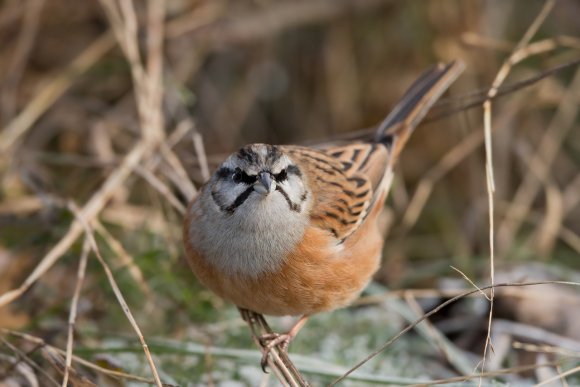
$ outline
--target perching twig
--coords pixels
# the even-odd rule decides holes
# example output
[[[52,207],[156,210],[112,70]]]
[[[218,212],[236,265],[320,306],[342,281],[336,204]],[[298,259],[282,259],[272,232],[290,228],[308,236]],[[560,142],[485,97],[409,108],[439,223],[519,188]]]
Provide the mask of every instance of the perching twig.
[[[280,382],[285,385],[298,387],[309,386],[309,384],[289,358],[286,352],[277,347],[271,348],[270,355],[267,359],[268,366],[276,375]],[[245,309],[239,308],[240,313],[243,319],[248,325],[252,333],[252,337],[255,343],[258,347],[263,348],[259,338],[265,334],[274,333],[267,323],[263,315]]]

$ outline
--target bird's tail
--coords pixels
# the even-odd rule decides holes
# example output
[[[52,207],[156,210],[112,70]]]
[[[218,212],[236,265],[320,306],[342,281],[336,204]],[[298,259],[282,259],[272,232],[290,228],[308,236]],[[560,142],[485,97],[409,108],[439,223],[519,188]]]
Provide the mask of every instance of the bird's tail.
[[[411,86],[387,117],[383,120],[376,133],[374,142],[383,143],[391,150],[391,159],[394,163],[417,125],[418,125],[438,99],[458,77],[462,72],[465,66],[463,62],[458,59],[446,65],[442,64],[436,65],[425,71]]]

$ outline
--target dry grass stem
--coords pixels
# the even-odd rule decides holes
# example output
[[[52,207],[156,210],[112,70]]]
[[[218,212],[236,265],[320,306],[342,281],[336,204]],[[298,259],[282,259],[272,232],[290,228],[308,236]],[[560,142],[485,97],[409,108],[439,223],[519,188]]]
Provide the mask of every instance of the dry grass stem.
[[[172,179],[174,184],[181,192],[185,198],[192,199],[197,193],[197,191],[186,171],[181,161],[173,151],[166,143],[162,143],[160,147],[161,153],[170,168],[166,169],[172,173],[167,175]]]
[[[197,157],[199,164],[200,168],[200,172],[203,180],[205,181],[209,180],[210,176],[209,166],[201,134],[195,130],[192,134],[192,140]]]
[[[98,365],[84,359],[73,354],[72,357],[73,362],[77,363],[94,371],[117,379],[122,379],[144,383],[151,384],[155,384],[154,380],[134,375],[129,374],[119,371],[109,369]],[[4,334],[14,336],[32,343],[36,344],[38,348],[47,349],[53,353],[64,358],[66,355],[66,351],[50,345],[45,342],[42,338],[37,337],[24,333],[16,331],[0,328],[0,332]],[[60,383],[53,379],[55,386],[60,386]]]
[[[580,366],[571,369],[567,371],[561,373],[551,378],[545,380],[540,383],[534,385],[534,387],[538,387],[551,384],[552,383],[560,379],[564,379],[566,377],[580,372]]]
[[[416,299],[427,298],[447,298],[465,294],[473,289],[462,288],[464,289],[408,289],[390,290],[384,293],[362,296],[353,303],[352,306],[358,306],[384,303],[385,300],[396,298],[404,299],[409,296]],[[513,292],[508,288],[504,288],[501,293],[514,298],[525,299],[532,298],[541,302],[553,299],[553,297],[548,295],[541,291],[533,292],[528,291],[524,293],[519,292]],[[561,302],[572,305],[576,302],[576,298],[562,297]],[[477,294],[470,294],[465,297],[477,297]]]
[[[544,363],[529,365],[511,367],[494,371],[490,371],[475,375],[466,375],[437,380],[413,385],[407,385],[407,387],[419,387],[457,383],[466,382],[470,380],[482,377],[483,378],[490,378],[505,375],[515,374],[532,371],[542,367],[557,367],[561,362],[550,362],[548,363]]]
[[[466,44],[474,47],[490,49],[497,51],[502,51],[507,53],[511,53],[514,49],[514,45],[512,42],[496,39],[489,37],[481,35],[472,31],[468,31],[462,35],[462,42]]]
[[[455,168],[478,148],[484,141],[484,134],[478,131],[474,131],[444,155],[438,163],[425,173],[424,177],[422,177],[405,211],[402,221],[402,225],[405,231],[412,229],[420,216],[433,190],[435,184]],[[444,117],[447,115],[442,108],[452,102],[459,100],[468,100],[469,102],[462,102],[464,106],[452,109],[453,113],[471,106],[479,105],[482,101],[472,99],[480,97],[479,93],[463,95],[461,97],[442,99],[435,105],[439,108],[434,113],[427,117],[426,122]],[[553,72],[547,71],[523,81],[517,82],[514,84],[500,86],[499,91],[492,98],[496,98],[504,92],[512,92],[518,89],[519,85],[523,85],[528,86],[542,79],[547,75]],[[580,188],[580,178],[579,176],[575,185],[570,184],[570,188],[565,191],[570,193],[566,196],[570,203],[569,210],[576,202],[580,202],[580,197],[574,193],[577,184]],[[507,113],[518,111],[521,107],[525,100],[521,95],[514,107]],[[498,126],[492,126],[491,131],[494,132]],[[576,61],[572,64],[577,65]]]
[[[191,131],[195,128],[194,127],[190,120],[187,124],[179,123],[165,140],[159,145],[168,149],[172,148],[178,143]],[[149,171],[152,173],[159,167],[164,159],[162,154],[160,152],[150,155],[144,162],[144,169]],[[197,192],[194,185],[188,177],[187,182],[175,182],[178,184],[178,188],[183,192]]]
[[[560,190],[554,182],[548,182],[545,189],[546,193],[546,214],[543,221],[538,228],[536,232],[537,239],[534,243],[537,248],[539,253],[546,256],[552,251],[556,243],[564,218],[564,209],[562,192]]]
[[[157,138],[163,138],[165,133],[164,128],[164,116],[162,106],[163,94],[164,90],[163,83],[163,71],[164,67],[163,52],[163,47],[165,28],[165,18],[166,0],[150,0],[147,4],[147,76],[148,74],[147,83],[148,92],[145,94],[148,98],[148,109],[147,111],[150,115],[149,120],[151,124],[151,135]],[[162,150],[164,144],[162,142]]]
[[[15,353],[18,358],[14,360],[13,365],[14,367],[18,368],[18,364],[22,361],[29,366],[47,378],[47,380],[56,386],[60,386],[57,380],[54,379],[51,375],[32,359],[31,359],[29,355],[10,343],[6,340],[0,336],[0,341],[8,348]],[[28,379],[33,386],[39,386],[36,376],[33,373]]]
[[[121,227],[128,231],[143,230],[150,233],[157,234],[163,234],[164,232],[179,233],[182,228],[178,225],[168,225],[162,214],[157,210],[148,207],[123,204],[116,204],[116,205],[108,207],[101,212],[101,218],[105,221]],[[93,223],[98,232],[97,224]]]
[[[578,103],[580,99],[580,69],[575,75],[568,88],[562,96],[561,102],[552,120],[545,131],[540,141],[535,154],[532,156],[528,171],[525,176],[514,197],[506,218],[498,228],[498,233],[501,237],[498,241],[504,250],[511,244],[516,233],[527,214],[541,186],[541,180],[538,180],[538,176],[545,179],[549,172],[549,168],[555,160],[566,136],[573,126],[579,111]]]
[[[185,214],[185,207],[179,200],[172,192],[170,188],[162,181],[147,169],[141,167],[137,167],[135,171],[169,202],[181,215]]]
[[[484,113],[483,119],[484,125],[485,151],[486,159],[486,177],[488,200],[489,228],[490,270],[490,277],[491,285],[495,285],[495,239],[494,234],[495,230],[494,219],[494,196],[495,186],[493,170],[492,141],[492,111],[491,98],[497,94],[499,88],[507,76],[513,64],[517,63],[514,58],[522,59],[526,57],[520,54],[529,43],[551,11],[556,3],[556,0],[546,0],[541,10],[516,46],[514,51],[501,67],[494,80],[488,94],[489,99],[485,101],[483,105]],[[491,335],[494,300],[494,288],[492,287],[490,293],[490,308],[488,320],[488,330],[482,360],[481,369],[484,370],[488,348],[491,344]]]
[[[22,26],[17,38],[16,51],[12,56],[5,72],[11,76],[4,81],[0,93],[0,115],[2,118],[3,124],[8,120],[13,118],[16,107],[18,88],[31,53],[38,32],[40,15],[46,0],[28,0],[26,2]]]
[[[68,385],[69,373],[72,363],[74,333],[74,329],[77,313],[78,302],[84,281],[90,247],[88,237],[85,237],[83,244],[77,275],[77,279],[70,308],[68,323],[68,331],[67,338],[66,355],[64,373],[62,384],[62,387],[66,387]]]
[[[461,370],[463,366],[455,364],[455,360],[458,359],[457,355],[462,356],[456,352],[458,351],[451,351],[446,338],[427,318],[421,323],[426,326],[426,331],[432,341],[428,342],[437,350],[440,351],[448,362],[453,365],[455,369]],[[407,293],[404,297],[406,302],[416,315],[416,318],[422,316],[423,312],[421,307],[411,293]]]
[[[516,91],[524,89],[533,85],[566,69],[577,67],[580,63],[579,58],[551,67],[523,80],[501,85],[492,97],[489,96],[489,88],[468,92],[458,96],[443,98],[436,103],[433,110],[424,120],[425,123],[436,121],[442,118],[473,108],[480,108],[484,102],[489,100],[494,101],[503,96],[515,93]],[[350,133],[344,138],[355,137],[353,133],[359,136],[365,134],[369,134],[373,131],[368,129],[362,131]]]
[[[572,230],[568,228],[563,225],[560,225],[557,235],[563,242],[571,248],[577,253],[580,253],[580,236]],[[544,217],[539,213],[535,211],[529,211],[525,219],[527,223],[533,224],[537,227],[542,224]],[[500,214],[503,215],[506,220],[508,220],[510,215],[508,211],[513,205],[513,203],[507,203],[501,202],[499,210],[501,211]]]
[[[473,132],[466,138],[444,155],[439,162],[428,171],[421,180],[407,207],[403,216],[402,223],[406,231],[411,229],[417,221],[438,180],[439,180],[457,166],[483,143],[484,135],[480,132]]]
[[[512,345],[514,349],[519,349],[530,352],[538,352],[542,353],[555,354],[567,357],[580,357],[580,351],[572,351],[558,347],[559,346],[547,345],[545,344],[541,345],[526,343],[517,341],[513,341]]]
[[[150,367],[157,386],[162,387],[162,384],[155,365],[144,337],[126,301],[117,283],[109,266],[104,259],[101,254],[94,236],[93,231],[86,219],[84,219],[82,214],[74,203],[69,202],[69,208],[73,213],[82,226],[88,239],[91,248],[95,254],[105,273],[117,300],[135,332],[142,346]]]
[[[101,257],[89,226],[90,222],[96,217],[116,190],[139,164],[144,157],[159,141],[163,123],[161,111],[162,73],[161,45],[163,32],[164,4],[151,6],[149,31],[152,48],[148,61],[150,73],[147,79],[140,61],[137,40],[137,21],[131,1],[122,1],[120,12],[112,2],[102,0],[106,10],[112,21],[113,29],[129,60],[135,84],[137,103],[140,113],[143,139],[129,152],[119,167],[111,173],[101,188],[91,198],[81,211],[71,206],[76,218],[69,230],[37,266],[21,286],[0,296],[0,306],[5,305],[17,298],[25,291],[41,276],[68,250],[84,229],[90,239],[91,245],[103,267],[120,304],[141,342],[157,385],[162,385],[145,341],[135,320],[130,312],[106,262]],[[106,35],[92,46],[72,64],[74,69],[85,69],[111,47],[110,36]],[[20,125],[18,130],[4,130],[0,143],[5,149],[13,144],[34,121],[30,120],[28,125]],[[44,97],[42,106],[46,109],[55,98],[64,92],[70,83],[68,78],[63,78],[53,87],[57,92],[49,95],[54,99]]]
[[[487,300],[491,302],[491,298],[470,279],[467,275],[457,268],[453,266],[450,266],[451,268],[457,272],[468,282],[475,288],[480,291],[480,292]]]
[[[14,145],[51,106],[69,89],[73,82],[77,77],[85,72],[101,58],[106,53],[114,47],[114,39],[110,33],[106,32],[91,44],[72,62],[70,66],[58,74],[51,77],[27,104],[25,108],[0,132],[0,155],[7,158],[12,154]]]
[[[532,376],[537,384],[577,382],[580,345],[565,328],[550,330],[539,321],[529,322],[516,306],[506,312],[502,305],[544,305],[557,297],[559,309],[578,303],[575,292],[553,284],[579,287],[579,282],[556,281],[502,283],[504,257],[509,278],[579,278],[574,254],[580,254],[580,178],[576,128],[580,113],[580,40],[573,16],[578,7],[570,1],[543,0],[533,9],[511,2],[428,1],[419,6],[389,0],[229,1],[100,0],[82,7],[62,0],[10,0],[0,6],[0,31],[4,32],[0,58],[0,301],[0,381],[23,380],[32,385],[92,386],[112,377],[114,383],[161,384],[161,378],[174,378],[179,384],[240,382],[297,386],[326,382],[380,383],[432,385],[454,383],[522,383]],[[244,322],[232,317],[228,305],[202,290],[183,262],[181,218],[199,187],[234,148],[254,142],[323,146],[331,137],[336,145],[370,138],[375,129],[351,131],[372,124],[431,58],[446,62],[460,59],[470,67],[458,85],[463,93],[440,99],[424,120],[433,124],[417,136],[399,169],[406,175],[383,222],[397,238],[385,247],[390,254],[366,295],[352,306],[365,305],[365,314],[390,310],[406,325],[371,352],[360,344],[340,353],[351,339],[331,341],[338,349],[330,353],[325,340],[317,353],[326,361],[274,348],[266,360],[271,373],[262,375],[257,368],[258,350],[229,348],[247,324],[257,347],[263,348],[262,334],[273,332],[262,315],[242,311]],[[404,373],[423,377],[386,376],[359,369],[413,329],[418,333],[420,347],[401,346],[405,357],[437,353]],[[474,297],[481,326],[455,316],[467,309],[461,304],[433,318],[447,306],[466,297]],[[87,285],[103,282],[103,273],[124,315],[98,292],[85,292]],[[111,369],[131,357],[148,378],[134,375]],[[320,316],[337,337],[344,331],[335,318]],[[65,316],[54,308],[38,313],[64,294]],[[55,347],[40,339],[57,323]],[[127,334],[99,334],[120,321]],[[136,296],[146,301],[139,312],[126,304]],[[147,333],[161,327],[169,341],[151,338]],[[456,377],[436,380],[425,376],[442,370]],[[518,365],[530,358],[536,364],[500,369],[517,358]],[[350,367],[336,364],[354,356],[362,359]],[[376,337],[356,328],[352,339]],[[442,304],[424,313],[418,299],[427,305]],[[513,31],[523,31],[520,41],[510,41]],[[383,282],[400,289],[384,293]],[[109,337],[126,345],[108,347]],[[315,337],[321,323],[307,327]],[[491,87],[480,88],[484,79],[492,79]],[[390,350],[381,361],[391,365]],[[90,265],[93,251],[100,264]],[[489,281],[470,274],[484,272]],[[99,367],[99,357],[111,364]],[[177,344],[187,336],[195,341]],[[383,182],[392,185],[392,173]]]
[[[376,304],[382,303],[386,300],[394,298],[406,298],[408,293],[412,298],[433,298],[450,297],[459,295],[465,293],[469,289],[446,290],[442,289],[394,289],[381,294],[377,294],[362,296],[353,302],[352,306],[356,306]]]
[[[177,17],[169,22],[166,28],[166,34],[167,38],[172,39],[178,38],[183,35],[197,31],[216,22],[218,19],[222,18],[226,10],[227,3],[222,1],[213,1],[211,2],[205,2],[200,4],[191,11]]]
[[[127,268],[130,275],[142,292],[146,299],[150,299],[152,295],[152,291],[147,283],[141,270],[133,258],[125,249],[121,243],[103,226],[101,222],[95,219],[90,223],[95,230],[103,239],[119,260],[121,264],[116,268]]]
[[[570,387],[569,384],[563,374],[562,366],[561,365],[557,365],[556,367],[556,371],[560,377],[561,380],[559,381],[562,383],[562,387]]]
[[[498,320],[494,322],[495,329],[499,332],[509,333],[513,337],[519,338],[560,348],[561,349],[580,353],[580,342],[571,338],[553,333],[545,329],[521,323],[505,320]]]
[[[539,224],[535,232],[530,238],[538,252],[546,256],[551,252],[554,246],[564,219],[564,211],[563,194],[551,177],[547,173],[549,167],[543,164],[543,160],[539,159],[532,160],[531,146],[525,143],[525,146],[520,146],[517,154],[521,156],[526,165],[543,165],[539,170],[529,169],[534,172],[537,180],[543,184],[546,195],[546,213],[543,220]]]
[[[112,0],[99,0],[106,13],[119,46],[125,55],[129,63],[134,84],[135,89],[135,96],[138,101],[138,108],[142,122],[146,120],[146,113],[144,109],[147,103],[143,99],[147,92],[144,88],[145,82],[145,71],[142,64],[138,46],[137,33],[137,19],[133,8],[133,4],[131,0],[122,0],[117,4]]]
[[[576,175],[576,177],[563,189],[563,193],[564,211],[567,214],[577,207],[580,202],[580,195],[577,193],[580,192],[580,173]]]

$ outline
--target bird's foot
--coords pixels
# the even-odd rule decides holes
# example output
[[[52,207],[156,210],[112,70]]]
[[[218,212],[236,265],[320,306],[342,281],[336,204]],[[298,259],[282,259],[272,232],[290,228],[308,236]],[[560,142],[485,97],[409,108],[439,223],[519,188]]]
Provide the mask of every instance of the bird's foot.
[[[263,371],[267,373],[266,368],[269,354],[273,348],[278,346],[279,350],[287,353],[288,348],[289,344],[295,336],[291,332],[283,334],[275,333],[268,333],[262,335],[258,338],[261,345],[262,358],[260,363]]]

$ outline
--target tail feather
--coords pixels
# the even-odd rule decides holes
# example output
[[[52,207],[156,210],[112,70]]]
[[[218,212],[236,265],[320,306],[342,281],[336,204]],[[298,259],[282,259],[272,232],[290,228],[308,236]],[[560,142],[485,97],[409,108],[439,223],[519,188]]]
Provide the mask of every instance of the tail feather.
[[[392,183],[393,177],[393,166],[413,131],[438,99],[457,78],[465,68],[462,61],[454,61],[447,65],[436,65],[424,72],[411,86],[388,116],[384,119],[376,132],[375,142],[383,144],[390,150],[383,174],[368,208],[374,209],[376,204],[384,201]]]
[[[415,128],[425,116],[438,99],[458,77],[461,73],[465,66],[462,61],[456,60],[446,65],[440,64],[434,66],[424,72],[410,87],[388,116],[383,120],[376,133],[375,138],[375,142],[382,143],[388,146],[391,150],[391,160],[396,161],[401,151]]]

